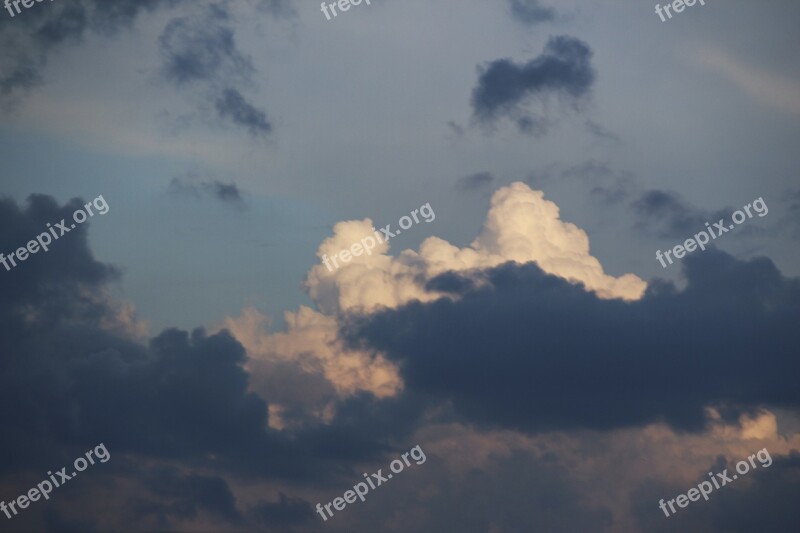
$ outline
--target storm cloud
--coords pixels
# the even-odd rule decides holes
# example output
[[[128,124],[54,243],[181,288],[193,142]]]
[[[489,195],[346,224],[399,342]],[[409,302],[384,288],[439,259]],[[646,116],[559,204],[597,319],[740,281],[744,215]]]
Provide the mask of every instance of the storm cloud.
[[[792,348],[799,341],[795,325],[800,315],[800,280],[784,278],[769,259],[741,261],[711,249],[684,262],[688,287],[680,292],[669,282],[653,282],[643,298],[635,301],[602,300],[582,287],[542,272],[535,264],[507,264],[471,276],[479,288],[467,283],[460,284],[465,291],[460,300],[440,299],[430,303],[416,302],[353,322],[345,330],[349,338],[363,348],[382,350],[400,366],[407,388],[451,402],[459,414],[476,423],[528,431],[586,428],[604,430],[665,422],[682,431],[702,431],[706,422],[704,407],[711,405],[729,406],[734,411],[761,406],[799,407],[800,398],[794,378],[800,369]],[[770,388],[760,387],[761,380],[769,380]],[[455,291],[459,284],[447,283]]]

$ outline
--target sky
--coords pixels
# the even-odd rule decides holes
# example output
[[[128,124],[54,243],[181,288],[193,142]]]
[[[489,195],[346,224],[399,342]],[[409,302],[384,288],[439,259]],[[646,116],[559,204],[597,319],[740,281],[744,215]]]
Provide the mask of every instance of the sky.
[[[53,0],[0,8],[0,416],[0,531],[312,531],[796,532],[800,526],[800,400],[797,320],[800,316],[800,151],[799,5],[789,0],[706,0],[662,16],[666,5],[618,0],[370,0],[343,10],[292,0]],[[679,495],[743,463],[750,471],[685,507]],[[46,495],[17,500],[63,467],[78,478]],[[380,470],[394,474],[374,488],[364,482]],[[363,500],[343,501],[359,484],[370,489]],[[91,450],[93,463],[82,470],[75,461]]]

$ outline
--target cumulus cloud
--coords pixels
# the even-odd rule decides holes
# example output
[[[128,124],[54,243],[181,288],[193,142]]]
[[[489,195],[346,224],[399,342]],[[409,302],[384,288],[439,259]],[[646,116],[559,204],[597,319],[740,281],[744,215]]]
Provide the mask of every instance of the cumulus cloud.
[[[498,190],[480,236],[463,249],[432,237],[418,249],[390,257],[388,243],[333,272],[324,310],[305,307],[287,315],[286,331],[271,332],[268,318],[249,309],[218,332],[166,330],[143,343],[117,320],[104,289],[119,273],[93,258],[86,237],[90,224],[0,278],[0,413],[4,421],[3,456],[15,458],[0,464],[3,485],[18,495],[52,466],[65,463],[103,436],[114,460],[85,476],[49,506],[32,508],[15,520],[26,529],[267,529],[314,528],[313,502],[327,501],[365,472],[376,470],[404,443],[417,439],[430,460],[369,500],[372,506],[330,525],[333,531],[357,531],[375,523],[387,530],[407,527],[438,532],[446,522],[506,529],[567,523],[579,530],[600,523],[614,532],[643,529],[628,512],[649,475],[681,489],[719,454],[732,460],[767,445],[776,461],[800,446],[799,436],[782,438],[777,417],[761,406],[779,405],[796,411],[795,366],[789,357],[800,289],[765,260],[741,262],[709,249],[704,262],[687,261],[689,286],[683,291],[656,281],[644,295],[623,291],[617,278],[597,274],[583,232],[560,220],[557,207],[521,183]],[[25,208],[5,199],[0,204],[0,246],[11,250],[47,222],[68,216],[82,201],[60,206],[47,196],[33,196]],[[319,252],[351,244],[371,222],[341,222]],[[748,497],[795,489],[787,475],[773,487],[758,483]],[[448,510],[454,500],[469,502],[476,512],[454,517]],[[545,503],[529,508],[512,495],[537,494]],[[707,406],[722,399],[717,415]],[[771,385],[752,379],[754,371]],[[631,455],[644,459],[630,466]]]
[[[311,268],[306,282],[309,292],[323,311],[330,312],[362,310],[368,312],[383,306],[394,308],[415,299],[429,302],[438,296],[425,290],[425,283],[443,273],[490,268],[509,261],[520,263],[534,262],[547,272],[576,283],[582,283],[604,298],[638,299],[643,293],[647,284],[632,273],[617,277],[606,275],[599,261],[590,254],[588,237],[584,231],[572,224],[561,221],[559,209],[555,203],[544,199],[544,193],[533,190],[524,183],[516,182],[495,192],[483,227],[477,238],[467,247],[459,248],[438,237],[430,237],[421,244],[418,252],[406,249],[395,258],[386,255],[388,243],[380,243],[371,255],[361,255],[331,273],[322,263]],[[317,253],[318,257],[331,256],[371,233],[372,221],[367,220],[338,223],[334,228],[334,235],[323,242]]]
[[[576,105],[587,96],[595,80],[595,72],[591,62],[592,52],[589,46],[581,40],[568,36],[557,36],[549,39],[541,55],[524,64],[518,64],[509,59],[497,59],[480,68],[477,86],[473,89],[471,102],[475,119],[482,124],[490,124],[502,117],[507,117],[515,121],[522,131],[543,131],[548,121],[542,117],[529,116],[524,107],[533,99],[543,100],[550,95],[557,95],[565,102]]]
[[[585,286],[602,298],[630,300],[640,298],[647,284],[631,273],[616,278],[605,274],[599,262],[589,252],[588,236],[574,225],[561,221],[558,206],[524,184],[515,183],[496,191],[481,234],[467,247],[459,248],[438,237],[430,237],[421,244],[419,251],[404,250],[396,257],[390,256],[388,242],[377,243],[372,255],[360,255],[332,272],[321,263],[311,268],[305,286],[318,308],[301,307],[298,311],[285,313],[286,332],[269,333],[269,319],[254,310],[246,310],[241,317],[228,319],[223,323],[246,347],[251,359],[248,364],[258,391],[281,407],[288,405],[287,397],[277,398],[264,375],[282,362],[297,361],[307,375],[305,379],[293,373],[291,379],[309,393],[307,406],[323,421],[332,418],[335,399],[322,384],[331,383],[339,395],[349,396],[365,390],[379,398],[395,396],[404,390],[397,367],[379,351],[355,349],[341,344],[338,333],[341,317],[353,313],[371,313],[386,308],[397,308],[414,300],[429,302],[452,295],[452,288],[442,281],[443,275],[491,268],[510,261],[520,264],[533,263],[564,280]],[[334,226],[333,235],[320,244],[318,257],[331,256],[372,234],[372,221],[368,219],[361,221],[343,221]]]

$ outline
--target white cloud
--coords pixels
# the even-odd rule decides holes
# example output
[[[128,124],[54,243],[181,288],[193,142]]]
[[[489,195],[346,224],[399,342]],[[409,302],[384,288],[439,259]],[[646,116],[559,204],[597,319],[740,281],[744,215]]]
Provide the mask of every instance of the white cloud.
[[[388,242],[378,243],[372,254],[359,256],[331,271],[322,264],[315,265],[307,275],[306,288],[319,310],[303,307],[296,312],[286,312],[286,332],[268,333],[268,319],[254,310],[245,310],[240,318],[227,318],[225,324],[244,345],[253,360],[296,361],[309,373],[321,372],[342,396],[365,390],[382,397],[396,395],[403,387],[397,368],[381,355],[345,349],[338,339],[338,316],[344,312],[369,313],[381,308],[395,308],[413,300],[430,301],[445,296],[424,290],[426,282],[447,271],[459,272],[493,267],[509,261],[538,264],[544,271],[574,283],[582,283],[602,298],[639,299],[647,284],[632,273],[617,278],[605,274],[599,261],[590,254],[589,241],[585,232],[576,226],[561,220],[558,206],[524,184],[516,182],[495,192],[483,229],[468,247],[459,248],[438,237],[430,237],[421,244],[419,251],[405,250],[395,257],[390,256]],[[372,220],[338,222],[333,229],[333,235],[322,242],[317,253],[319,257],[335,255],[367,236],[374,236]],[[258,373],[258,366],[254,364],[250,371]]]

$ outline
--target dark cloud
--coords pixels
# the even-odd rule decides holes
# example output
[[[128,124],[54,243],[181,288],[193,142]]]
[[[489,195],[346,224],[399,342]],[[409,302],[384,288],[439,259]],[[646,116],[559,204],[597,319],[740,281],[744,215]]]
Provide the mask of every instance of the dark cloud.
[[[524,23],[529,25],[533,25],[554,20],[557,13],[553,8],[542,6],[539,0],[509,0],[510,8],[513,16]]]
[[[490,187],[495,180],[495,178],[490,172],[481,172],[479,173],[473,174],[459,178],[456,183],[456,189],[463,191],[473,191]]]
[[[549,39],[542,54],[525,64],[517,64],[509,59],[498,59],[480,68],[478,82],[472,93],[472,105],[474,116],[481,123],[488,124],[503,116],[509,117],[516,122],[521,130],[535,132],[546,126],[544,119],[527,115],[523,109],[529,101],[536,98],[543,99],[550,95],[558,95],[565,102],[576,104],[589,93],[596,77],[591,63],[592,51],[586,43],[569,36],[557,36]]]
[[[169,528],[172,517],[182,520],[196,518],[201,511],[228,524],[242,524],[243,518],[236,506],[236,500],[225,481],[219,477],[207,476],[195,474],[181,475],[176,468],[166,468],[153,469],[145,475],[143,483],[156,499],[152,501],[135,501],[133,505],[135,512],[144,518],[153,518],[160,528]]]
[[[215,107],[220,117],[227,119],[235,124],[246,128],[253,136],[266,135],[272,131],[272,126],[265,113],[247,102],[238,90],[231,88],[226,88],[222,93],[222,95],[215,100]]]
[[[156,467],[145,472],[139,481],[142,489],[126,502],[133,516],[132,521],[142,530],[171,530],[188,521],[193,522],[200,519],[205,523],[210,523],[223,530],[235,529],[266,530],[275,531],[274,527],[286,531],[288,527],[299,525],[313,520],[314,513],[311,504],[301,498],[291,497],[282,492],[278,492],[276,501],[261,500],[243,509],[223,477],[193,473],[183,474],[175,467]]]
[[[493,455],[483,464],[462,464],[452,467],[426,449],[427,462],[391,479],[391,490],[370,492],[368,505],[358,511],[364,515],[361,523],[370,524],[370,531],[396,531],[397,516],[402,516],[403,531],[433,533],[452,531],[473,533],[538,531],[567,532],[607,531],[611,523],[610,510],[588,503],[586,486],[572,478],[556,457],[549,455],[542,458],[533,457],[529,450],[510,449],[507,455]],[[385,508],[391,508],[395,512],[387,515]],[[419,512],[420,502],[424,505],[425,512]],[[335,526],[329,519],[325,527]]]
[[[609,204],[617,204],[629,199],[636,190],[634,176],[631,172],[617,170],[607,163],[591,160],[583,163],[565,168],[560,173],[560,178],[580,180],[586,186],[592,195]]]
[[[228,24],[231,18],[226,9],[216,4],[211,4],[204,12],[188,17],[181,17],[173,19],[168,23],[159,39],[162,54],[164,58],[162,69],[163,75],[169,80],[180,86],[187,83],[202,81],[215,81],[225,76],[248,78],[254,70],[251,60],[240,52],[235,44],[234,31]]]
[[[632,493],[633,515],[643,531],[656,533],[680,531],[690,533],[722,532],[731,533],[745,533],[756,531],[775,533],[794,533],[800,524],[800,510],[796,504],[800,488],[800,453],[794,449],[788,456],[778,457],[771,453],[773,464],[764,469],[756,459],[757,469],[751,471],[737,480],[713,491],[707,501],[701,499],[667,518],[658,506],[659,500],[675,498],[679,494],[685,494],[692,486],[669,485],[652,480],[639,487]],[[728,468],[729,474],[735,469],[736,462],[742,459],[738,457],[722,458],[717,463],[697,473],[697,483],[706,480],[708,472],[718,473]],[[756,453],[760,448],[753,447],[752,453]]]
[[[695,208],[677,194],[668,191],[658,190],[646,190],[631,205],[633,212],[637,219],[637,228],[653,232],[659,237],[680,238],[686,238],[697,232],[705,229],[705,222],[712,224],[723,218],[727,219],[735,209],[729,208],[715,212],[708,212]]]
[[[60,45],[78,42],[90,31],[112,37],[131,26],[140,13],[181,5],[187,6],[188,14],[171,18],[158,39],[163,63],[160,69],[163,78],[178,87],[194,86],[199,88],[206,101],[199,108],[203,113],[210,103],[218,118],[243,128],[255,136],[265,136],[273,130],[266,114],[243,95],[244,88],[251,86],[256,72],[250,58],[240,51],[236,43],[232,17],[227,3],[189,2],[182,0],[75,0],[68,2],[54,2],[28,10],[21,16],[0,21],[0,93],[7,108],[27,91],[43,81],[42,70],[53,50]],[[292,6],[287,0],[273,0],[256,4],[255,8],[276,16],[290,15]]]
[[[480,424],[532,431],[581,428],[605,429],[638,426],[662,420],[681,430],[699,430],[705,426],[705,405],[728,405],[735,409],[762,405],[798,408],[800,397],[794,378],[800,370],[800,362],[792,355],[799,338],[795,325],[800,315],[800,281],[784,278],[767,258],[742,262],[711,248],[684,261],[688,287],[680,293],[670,282],[654,281],[641,301],[602,300],[580,287],[542,272],[536,265],[507,264],[476,276],[479,288],[465,293],[459,301],[443,299],[427,304],[417,302],[351,323],[343,332],[356,345],[385,352],[400,365],[407,389],[451,402],[458,414]]]
[[[85,236],[92,222],[86,222],[54,242],[48,252],[34,255],[8,272],[0,268],[0,413],[4,435],[0,443],[0,478],[5,494],[17,495],[57,465],[66,465],[87,449],[103,441],[113,458],[95,476],[85,475],[68,490],[105,493],[99,479],[122,475],[126,486],[141,486],[129,492],[133,500],[119,508],[117,529],[132,520],[166,529],[201,518],[227,525],[251,524],[283,530],[308,516],[308,504],[292,496],[278,496],[278,500],[255,502],[245,509],[236,505],[224,477],[339,485],[361,474],[353,470],[356,463],[380,460],[417,427],[424,402],[411,395],[381,401],[366,393],[343,400],[329,398],[336,414],[328,423],[299,416],[287,431],[270,430],[266,400],[250,391],[244,347],[225,330],[212,335],[199,328],[191,332],[168,328],[144,344],[132,336],[108,296],[111,283],[119,279],[117,270],[94,259]],[[0,250],[13,251],[46,229],[45,224],[67,218],[84,203],[78,198],[61,207],[50,197],[35,194],[23,209],[8,198],[0,201]],[[90,503],[76,509],[61,505],[30,508],[24,519],[31,529],[105,529],[80,518],[94,515]],[[135,458],[134,464],[173,464],[177,469],[152,472],[131,465],[127,458]],[[98,509],[109,504],[98,501]]]
[[[110,37],[129,27],[140,13],[177,5],[185,0],[72,0],[68,2],[48,2],[33,9],[23,9],[24,13],[13,18],[4,16],[0,24],[0,41],[3,45],[0,49],[0,96],[7,103],[43,81],[41,72],[54,48],[60,45],[81,40],[89,29]]]
[[[244,128],[254,136],[265,136],[273,130],[265,112],[247,101],[237,86],[251,85],[255,70],[250,59],[237,48],[231,17],[226,4],[210,4],[204,10],[187,17],[175,18],[169,22],[159,40],[164,63],[162,67],[163,77],[179,87],[188,84],[193,84],[202,88],[220,119]]]
[[[200,198],[204,196],[208,196],[240,208],[244,206],[244,201],[241,191],[235,183],[225,183],[218,180],[202,180],[191,174],[186,178],[180,178],[176,177],[171,180],[169,187],[169,193],[180,196],[190,196],[196,198]]]
[[[19,307],[28,306],[37,310],[40,320],[50,320],[65,310],[75,314],[70,318],[84,317],[88,318],[101,312],[94,304],[78,295],[88,287],[117,280],[120,274],[116,268],[97,262],[93,257],[88,244],[88,230],[95,219],[91,219],[70,229],[73,213],[86,203],[77,198],[60,207],[50,196],[34,194],[30,196],[24,210],[8,197],[0,200],[0,252],[7,255],[26,245],[40,234],[48,232],[48,224],[52,226],[64,219],[69,232],[52,241],[47,252],[40,250],[12,268],[9,261],[10,271],[0,265],[0,289],[3,305],[0,314],[3,324],[13,328],[18,317],[13,311]],[[76,300],[86,305],[69,305]]]
[[[262,502],[250,509],[248,514],[250,518],[255,524],[263,526],[280,527],[285,532],[287,527],[300,525],[309,521],[314,520],[316,516],[310,503],[300,498],[292,498],[281,492],[276,502]]]

